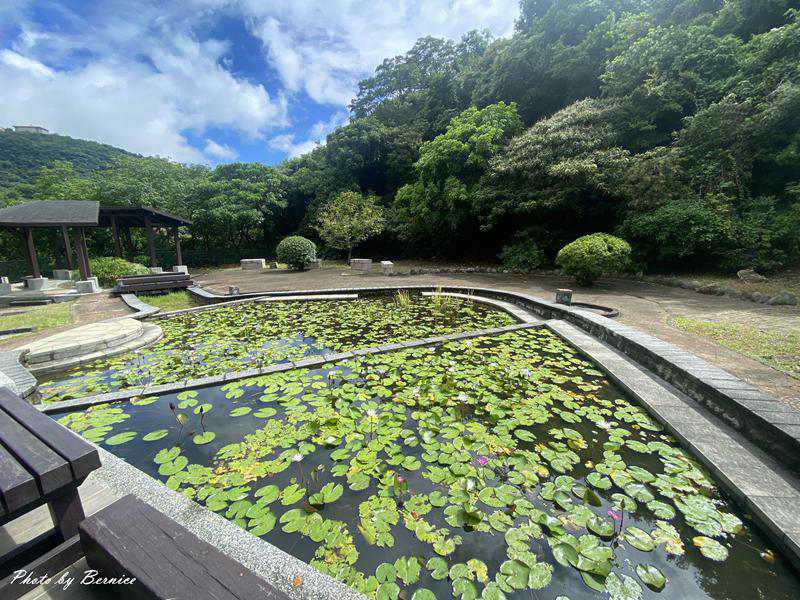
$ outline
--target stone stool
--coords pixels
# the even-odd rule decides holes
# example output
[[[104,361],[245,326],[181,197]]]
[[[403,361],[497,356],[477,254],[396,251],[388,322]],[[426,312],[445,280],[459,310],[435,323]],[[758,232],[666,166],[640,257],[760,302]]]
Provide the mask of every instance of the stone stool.
[[[97,277],[89,277],[88,279],[75,282],[75,288],[77,293],[84,294],[95,293],[99,292],[101,288],[100,288]]]
[[[363,271],[367,272],[372,270],[372,259],[350,259],[350,265],[351,269]]]
[[[380,266],[382,275],[394,275],[394,263],[390,261],[381,261]]]
[[[266,260],[263,258],[256,259],[241,259],[240,264],[242,270],[261,270],[266,269]]]

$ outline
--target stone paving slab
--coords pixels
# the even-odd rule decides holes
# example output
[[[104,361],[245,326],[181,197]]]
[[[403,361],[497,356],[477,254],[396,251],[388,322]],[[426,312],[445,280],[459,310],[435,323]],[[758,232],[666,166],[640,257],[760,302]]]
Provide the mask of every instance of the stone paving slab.
[[[163,336],[163,331],[158,325],[150,323],[143,323],[140,335],[118,345],[93,352],[28,366],[30,372],[37,375],[60,372],[90,363],[97,360],[129,352],[156,342]]]
[[[123,318],[118,320],[93,323],[67,330],[33,342],[27,346],[28,353],[25,358],[27,364],[36,364],[50,362],[92,353],[122,345],[142,335],[143,327],[141,322],[131,318]]]

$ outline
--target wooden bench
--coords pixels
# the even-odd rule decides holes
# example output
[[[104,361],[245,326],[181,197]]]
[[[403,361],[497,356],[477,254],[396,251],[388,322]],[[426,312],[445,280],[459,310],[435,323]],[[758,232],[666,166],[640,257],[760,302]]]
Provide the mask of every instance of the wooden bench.
[[[135,578],[135,583],[117,586],[121,595],[126,598],[201,600],[284,600],[289,597],[237,562],[221,552],[157,510],[128,494],[85,520],[80,526],[80,536],[88,564],[93,569],[97,570],[100,577]]]
[[[85,516],[77,488],[91,472],[101,466],[99,455],[94,447],[5,388],[0,388],[0,527],[40,506],[47,504],[55,526],[52,530],[12,550],[0,559],[0,598],[13,600],[29,590],[31,586],[11,585],[12,571],[18,569],[53,574],[78,560],[82,554],[78,534],[78,524]],[[40,555],[27,565],[25,560],[35,554]],[[37,550],[43,547],[47,549],[43,554]]]
[[[156,291],[188,288],[194,284],[193,280],[185,273],[164,273],[147,275],[122,277],[118,280],[114,289],[114,293],[131,293],[147,291]]]

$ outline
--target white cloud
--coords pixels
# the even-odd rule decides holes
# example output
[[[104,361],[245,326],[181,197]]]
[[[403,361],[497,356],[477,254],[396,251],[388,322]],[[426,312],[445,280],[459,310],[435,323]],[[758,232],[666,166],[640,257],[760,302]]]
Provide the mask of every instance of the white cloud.
[[[236,151],[226,144],[222,145],[211,139],[206,139],[205,141],[204,152],[207,156],[222,160],[234,160],[237,156]]]
[[[274,0],[268,3],[257,0],[241,0],[241,9],[248,18],[252,32],[262,41],[268,56],[279,73],[286,88],[291,91],[303,90],[318,103],[345,105],[354,96],[358,80],[372,73],[382,60],[406,52],[419,37],[430,35],[457,39],[469,29],[488,29],[498,36],[510,34],[518,9],[518,0],[381,0],[357,2],[338,0],[299,2],[292,0]]]
[[[286,153],[288,158],[293,158],[307,153],[324,144],[326,140],[327,135],[339,126],[347,122],[348,116],[345,111],[335,112],[328,121],[318,121],[312,125],[305,140],[297,141],[294,134],[284,134],[276,136],[267,141],[267,145],[271,148],[279,150]]]
[[[4,65],[21,71],[25,71],[38,78],[49,78],[54,75],[54,71],[42,63],[33,59],[28,58],[17,53],[11,50],[2,50],[0,53],[0,61]]]
[[[55,71],[38,62],[9,51],[3,53],[0,71],[0,112],[6,120],[36,123],[62,134],[109,143],[138,153],[164,155],[176,160],[190,162],[208,162],[206,157],[189,143],[185,132],[201,133],[211,126],[233,129],[250,138],[260,137],[269,128],[287,123],[285,98],[272,99],[262,85],[235,78],[218,63],[223,47],[213,42],[201,43],[179,35],[169,47],[161,46],[151,50],[148,62],[119,58],[100,60],[72,70]]]

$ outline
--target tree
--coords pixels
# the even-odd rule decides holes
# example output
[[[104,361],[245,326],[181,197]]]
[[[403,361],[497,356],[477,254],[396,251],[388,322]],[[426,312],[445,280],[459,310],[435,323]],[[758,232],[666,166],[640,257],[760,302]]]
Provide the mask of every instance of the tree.
[[[348,263],[351,258],[354,246],[380,233],[383,229],[385,223],[382,209],[377,205],[375,196],[365,196],[357,192],[345,191],[331,198],[319,211],[316,229],[325,243],[334,248],[348,251]]]
[[[481,109],[470,107],[452,119],[445,132],[421,146],[419,159],[415,165],[418,180],[398,190],[394,206],[396,219],[402,228],[399,234],[407,240],[421,241],[430,247],[456,247],[467,238],[473,237],[477,231],[475,204],[483,175],[489,167],[491,159],[501,152],[510,139],[522,130],[522,123],[517,113],[516,104],[500,102]]]

